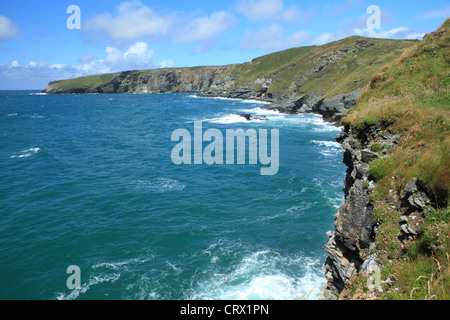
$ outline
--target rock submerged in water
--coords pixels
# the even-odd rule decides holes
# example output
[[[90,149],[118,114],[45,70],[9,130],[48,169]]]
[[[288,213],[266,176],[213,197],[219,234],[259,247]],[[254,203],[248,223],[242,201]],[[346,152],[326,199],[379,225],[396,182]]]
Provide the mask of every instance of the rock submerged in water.
[[[238,115],[244,118],[248,121],[255,120],[261,120],[268,121],[269,119],[265,116],[256,116],[249,114],[240,114]]]

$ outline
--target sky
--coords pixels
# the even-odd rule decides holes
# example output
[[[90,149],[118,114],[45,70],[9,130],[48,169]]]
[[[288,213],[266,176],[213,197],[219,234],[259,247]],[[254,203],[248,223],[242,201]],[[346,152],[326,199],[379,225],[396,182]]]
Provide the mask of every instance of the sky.
[[[170,67],[186,67],[243,63],[266,54],[294,47],[320,45],[355,35],[368,37],[398,39],[422,39],[424,35],[437,29],[450,15],[450,0],[417,1],[371,0],[296,1],[288,0],[232,0],[228,1],[192,0],[132,0],[128,1],[118,0],[19,0],[11,1],[1,0],[0,5],[0,90],[42,90],[51,81],[102,73]],[[372,5],[380,10],[371,10]]]

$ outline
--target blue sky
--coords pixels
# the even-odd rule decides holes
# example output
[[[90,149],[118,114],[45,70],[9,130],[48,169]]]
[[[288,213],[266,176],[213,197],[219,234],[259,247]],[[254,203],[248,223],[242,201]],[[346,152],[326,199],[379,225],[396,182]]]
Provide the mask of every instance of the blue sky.
[[[280,0],[183,1],[179,0],[154,1],[150,0],[69,0],[17,0],[0,2],[0,90],[19,89],[43,89],[50,81],[94,74],[136,69],[148,69],[164,67],[188,67],[202,65],[222,65],[249,61],[256,57],[293,47],[323,44],[353,35],[398,39],[421,39],[423,35],[438,28],[450,14],[450,0],[417,1],[351,0],[327,1],[302,1]],[[381,10],[381,29],[371,29],[367,28],[367,20],[372,15],[366,12],[370,5],[377,5]],[[68,29],[67,21],[71,15],[66,9],[71,5],[77,5],[80,9],[81,29]]]

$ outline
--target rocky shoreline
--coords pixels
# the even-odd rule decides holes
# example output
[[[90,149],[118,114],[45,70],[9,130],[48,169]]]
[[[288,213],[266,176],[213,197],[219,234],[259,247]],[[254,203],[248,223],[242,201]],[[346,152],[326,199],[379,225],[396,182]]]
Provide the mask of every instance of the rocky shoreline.
[[[248,88],[238,89],[227,92],[219,92],[209,91],[205,93],[199,93],[198,96],[203,97],[217,98],[236,99],[261,101],[269,104],[263,108],[272,110],[276,110],[282,113],[288,114],[309,113],[313,113],[322,115],[325,121],[338,124],[345,112],[356,105],[357,96],[364,90],[360,88],[345,94],[340,94],[331,98],[324,99],[320,96],[315,94],[290,97],[287,95],[277,95],[267,94],[263,92]]]

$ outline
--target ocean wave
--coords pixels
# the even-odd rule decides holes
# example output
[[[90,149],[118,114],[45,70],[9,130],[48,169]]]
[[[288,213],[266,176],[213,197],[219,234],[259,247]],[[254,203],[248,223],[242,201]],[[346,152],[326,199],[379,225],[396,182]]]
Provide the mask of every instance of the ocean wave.
[[[6,115],[9,117],[16,116],[19,114],[17,113],[13,113]]]
[[[237,114],[229,114],[219,118],[207,119],[206,122],[221,124],[228,124],[241,123],[258,122],[262,122],[266,120],[257,119],[253,119],[249,121],[245,118]]]
[[[240,103],[247,104],[270,104],[270,102],[263,101],[259,100],[245,99],[246,100],[241,100]]]
[[[327,157],[334,156],[338,153],[337,152],[330,149],[325,149],[327,150],[323,150],[319,152],[321,155]]]
[[[341,145],[339,143],[332,141],[325,141],[311,140],[311,144],[312,143],[319,146],[323,146],[331,148],[341,148]]]
[[[206,97],[195,95],[189,95],[190,98],[201,99],[208,99],[221,100],[238,101],[242,101],[243,99],[234,98],[218,97]]]
[[[342,131],[342,128],[337,127],[333,126],[329,125],[331,126],[326,126],[318,128],[314,128],[313,131],[318,132],[338,132]]]
[[[258,107],[251,109],[242,109],[241,112],[246,113],[258,115],[283,115],[277,110],[273,109],[269,109]]]
[[[283,256],[277,252],[270,250],[266,250],[253,253],[243,259],[231,272],[224,274],[219,274],[215,273],[211,278],[199,283],[197,288],[194,288],[189,300],[291,300],[307,295],[312,292],[309,299],[319,299],[321,288],[325,286],[325,281],[318,266],[319,262],[309,258]],[[295,265],[296,272],[292,274],[279,271]]]
[[[20,151],[20,154],[11,155],[10,158],[26,158],[36,154],[40,152],[42,150],[39,148],[31,148],[29,149]]]
[[[319,152],[322,156],[328,157],[333,156],[340,154],[341,150],[341,146],[339,143],[331,141],[325,141],[311,140],[310,142],[318,146],[323,147]]]

